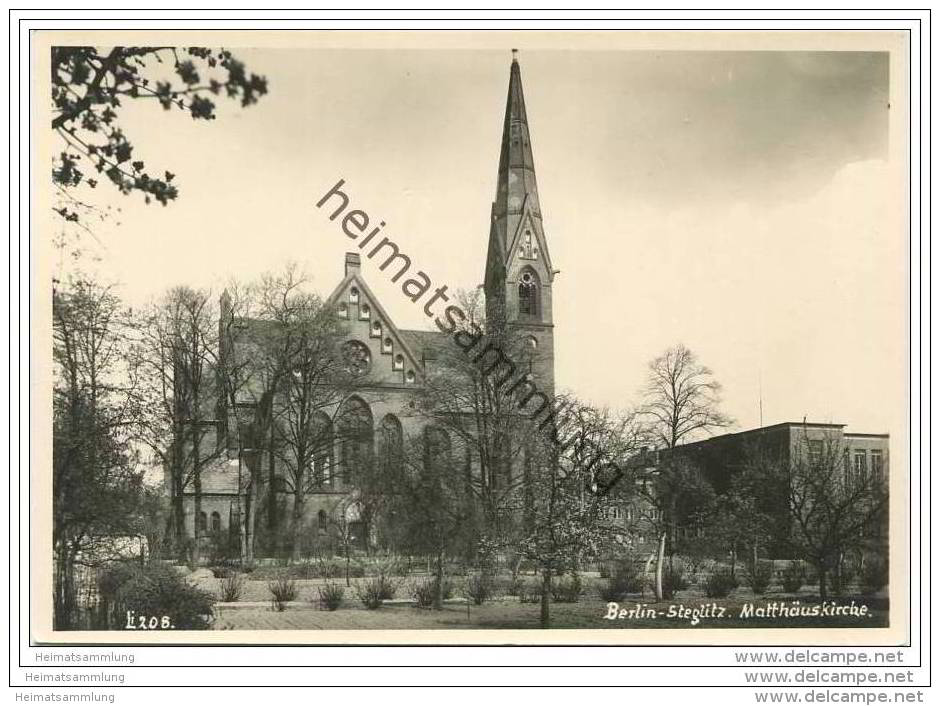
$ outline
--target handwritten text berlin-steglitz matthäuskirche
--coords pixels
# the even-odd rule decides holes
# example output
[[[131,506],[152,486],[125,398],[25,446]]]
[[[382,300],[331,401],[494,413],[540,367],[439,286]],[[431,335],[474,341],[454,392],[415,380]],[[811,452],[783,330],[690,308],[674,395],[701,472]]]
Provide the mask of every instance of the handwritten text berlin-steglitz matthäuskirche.
[[[664,608],[653,607],[645,603],[636,603],[628,607],[622,607],[618,602],[609,602],[604,618],[610,620],[668,619],[688,620],[691,625],[696,626],[703,620],[728,618],[749,619],[766,619],[808,617],[826,617],[841,616],[862,617],[871,616],[867,604],[858,604],[853,599],[850,603],[840,604],[834,601],[810,604],[805,604],[797,600],[791,601],[770,601],[762,603],[747,602],[742,604],[737,610],[732,610],[713,602],[688,606],[681,603],[671,604]]]

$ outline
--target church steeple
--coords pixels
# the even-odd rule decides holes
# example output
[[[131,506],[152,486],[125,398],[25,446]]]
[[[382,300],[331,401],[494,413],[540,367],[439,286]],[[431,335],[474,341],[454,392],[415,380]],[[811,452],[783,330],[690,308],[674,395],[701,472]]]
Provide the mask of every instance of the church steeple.
[[[502,134],[495,199],[492,206],[485,284],[488,317],[491,321],[530,331],[534,348],[539,348],[540,357],[548,360],[548,368],[541,371],[549,378],[545,382],[552,386],[552,324],[551,289],[554,274],[543,229],[530,133],[517,51],[513,49]]]

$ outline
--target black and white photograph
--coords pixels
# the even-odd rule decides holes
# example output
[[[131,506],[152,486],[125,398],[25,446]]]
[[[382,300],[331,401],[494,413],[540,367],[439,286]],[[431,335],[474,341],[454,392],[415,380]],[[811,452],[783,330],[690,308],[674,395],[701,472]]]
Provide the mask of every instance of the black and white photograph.
[[[905,32],[695,33],[617,32],[93,32],[48,30],[34,34],[32,291],[31,604],[34,636],[47,643],[561,644],[898,644],[909,639],[911,420],[908,50]]]

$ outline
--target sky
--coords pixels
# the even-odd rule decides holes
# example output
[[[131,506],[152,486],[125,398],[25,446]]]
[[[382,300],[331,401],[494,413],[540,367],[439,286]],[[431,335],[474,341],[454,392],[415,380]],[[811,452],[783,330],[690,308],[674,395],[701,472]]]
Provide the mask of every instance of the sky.
[[[627,409],[637,403],[649,360],[680,340],[697,354],[724,386],[724,408],[742,429],[783,421],[838,422],[855,431],[900,433],[905,427],[908,296],[908,233],[897,226],[904,203],[892,141],[888,53],[740,51],[590,51],[523,49],[520,61],[546,237],[557,275],[553,289],[557,386],[598,404]],[[174,171],[181,196],[166,208],[100,190],[94,195],[122,208],[114,220],[94,226],[102,273],[121,284],[122,295],[137,306],[177,283],[221,289],[229,278],[251,280],[292,260],[305,267],[318,291],[327,297],[343,275],[343,255],[353,243],[314,204],[342,177],[352,206],[387,224],[384,230],[438,286],[471,289],[482,283],[510,62],[509,44],[504,50],[242,49],[234,53],[269,82],[269,94],[253,107],[221,106],[215,122],[195,121],[142,100],[122,107],[122,124],[148,168]],[[372,262],[363,261],[363,274],[398,327],[427,329],[429,321]]]

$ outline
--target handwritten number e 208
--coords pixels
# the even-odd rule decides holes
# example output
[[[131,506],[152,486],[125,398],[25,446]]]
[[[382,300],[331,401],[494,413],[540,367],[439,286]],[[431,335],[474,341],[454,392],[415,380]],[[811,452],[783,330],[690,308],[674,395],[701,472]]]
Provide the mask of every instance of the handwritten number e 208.
[[[169,616],[165,615],[161,616],[152,616],[138,615],[133,611],[126,611],[127,621],[125,627],[126,630],[159,630],[176,629],[172,623]]]

